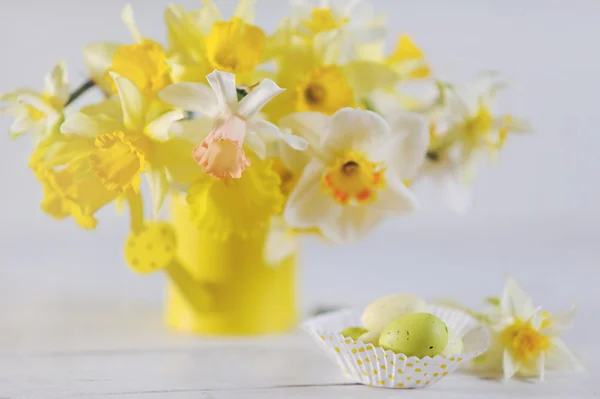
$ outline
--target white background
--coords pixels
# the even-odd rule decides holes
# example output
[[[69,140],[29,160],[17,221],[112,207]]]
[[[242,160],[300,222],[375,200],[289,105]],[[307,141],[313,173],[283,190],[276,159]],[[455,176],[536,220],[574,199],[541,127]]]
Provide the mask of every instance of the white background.
[[[386,224],[366,240],[348,247],[329,247],[315,241],[308,241],[303,252],[300,293],[304,310],[319,304],[359,305],[388,292],[413,292],[429,298],[448,297],[476,306],[484,296],[498,295],[508,272],[530,289],[537,303],[558,311],[577,301],[581,307],[574,331],[569,334],[572,344],[588,362],[592,356],[588,345],[596,335],[592,321],[597,313],[600,254],[600,89],[598,43],[600,36],[600,2],[592,0],[501,0],[409,1],[375,0],[375,5],[391,22],[390,48],[399,33],[408,32],[425,51],[434,71],[453,81],[465,81],[481,70],[496,69],[520,87],[501,96],[502,111],[528,117],[537,132],[527,137],[511,136],[498,164],[481,170],[476,180],[474,207],[462,218],[429,205],[416,215]],[[58,223],[40,211],[41,189],[26,165],[32,146],[28,138],[12,142],[7,133],[0,136],[0,315],[6,343],[15,348],[34,342],[18,328],[39,317],[40,308],[45,310],[49,327],[68,319],[85,302],[90,320],[105,311],[104,320],[139,309],[145,329],[159,329],[163,276],[140,277],[128,271],[122,260],[122,244],[127,232],[127,219],[111,206],[99,213],[100,223],[96,232],[80,231],[71,220]],[[40,90],[43,76],[58,59],[66,59],[74,86],[87,79],[80,48],[93,41],[130,42],[130,36],[118,17],[125,1],[38,0],[0,1],[0,6],[0,93],[22,85]],[[166,1],[133,0],[133,4],[141,33],[162,41],[166,38],[162,14]],[[257,23],[270,32],[288,9],[286,1],[258,0]],[[225,18],[230,17],[235,1],[216,0]],[[201,1],[180,0],[188,9],[196,7]],[[0,132],[7,132],[10,120],[0,119]],[[432,203],[423,190],[425,205]]]

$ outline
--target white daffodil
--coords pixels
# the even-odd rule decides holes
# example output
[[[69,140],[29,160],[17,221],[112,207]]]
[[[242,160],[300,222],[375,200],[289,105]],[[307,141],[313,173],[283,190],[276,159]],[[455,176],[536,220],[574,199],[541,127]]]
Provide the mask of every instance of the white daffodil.
[[[57,129],[63,119],[63,110],[70,96],[70,89],[67,78],[65,63],[61,62],[54,66],[53,70],[45,77],[44,91],[40,93],[27,89],[21,89],[0,95],[0,102],[6,103],[6,107],[0,108],[0,113],[14,117],[15,121],[9,129],[10,134],[14,139],[28,132],[32,133],[36,142],[41,141]]]
[[[484,369],[501,369],[506,380],[516,375],[523,376],[536,376],[543,380],[546,371],[579,371],[583,368],[576,355],[572,353],[558,336],[570,327],[574,314],[575,306],[563,314],[551,314],[534,305],[531,298],[513,279],[509,278],[497,305],[487,313],[487,318],[493,332],[491,349],[479,359],[474,360],[474,366]]]
[[[435,82],[435,95],[427,93],[428,101],[410,108],[427,116],[430,120],[430,142],[424,167],[420,171],[417,180],[428,180],[434,183],[438,198],[450,209],[459,214],[464,214],[469,208],[471,201],[471,187],[475,174],[477,165],[489,159],[491,154],[493,160],[504,145],[508,133],[526,133],[532,130],[526,121],[508,115],[494,116],[493,111],[495,95],[507,85],[497,80],[495,74],[489,73],[480,76],[473,84],[465,86],[455,86],[441,82]],[[384,116],[388,112],[384,105],[388,106],[391,101],[381,98],[373,103],[384,111]]]
[[[282,151],[282,158],[294,173],[301,173],[300,179],[291,194],[284,211],[284,218],[290,226],[303,229],[318,228],[324,236],[335,242],[346,242],[362,237],[391,215],[404,215],[418,208],[417,197],[405,186],[405,181],[411,179],[422,165],[428,144],[427,122],[417,114],[399,112],[387,122],[379,115],[371,111],[349,108],[343,108],[331,116],[317,113],[296,113],[282,119],[280,125],[291,130],[309,140],[309,150],[305,153]]]
[[[292,15],[291,22],[294,30],[302,35],[318,37],[322,43],[327,43],[330,52],[335,53],[335,57],[338,61],[343,62],[356,58],[361,46],[382,40],[386,33],[383,19],[374,15],[370,2],[365,0],[340,0],[336,1],[322,0],[294,0],[292,4]]]
[[[432,140],[432,147],[430,151],[438,152],[443,151],[456,144],[460,146],[463,160],[468,160],[474,153],[483,151],[495,155],[502,147],[509,133],[528,133],[532,130],[528,122],[508,114],[500,115],[495,115],[494,111],[496,94],[508,86],[505,82],[499,81],[495,73],[485,73],[478,77],[474,83],[464,86],[456,86],[440,83],[438,84],[440,98],[433,103],[434,110],[448,127],[444,135]]]
[[[251,163],[244,153],[244,143],[262,159],[267,154],[265,141],[281,139],[296,150],[304,150],[307,146],[307,141],[297,136],[285,135],[273,124],[257,117],[258,112],[274,97],[285,90],[272,81],[266,78],[239,101],[234,74],[214,70],[207,77],[210,87],[199,83],[178,83],[167,87],[158,94],[163,101],[188,111],[197,112],[203,115],[201,119],[188,121],[178,124],[186,137],[202,140],[201,144],[193,150],[193,156],[199,165],[203,166],[203,172],[220,179],[228,177],[239,178],[244,170]],[[212,131],[205,129],[207,122],[213,125]]]

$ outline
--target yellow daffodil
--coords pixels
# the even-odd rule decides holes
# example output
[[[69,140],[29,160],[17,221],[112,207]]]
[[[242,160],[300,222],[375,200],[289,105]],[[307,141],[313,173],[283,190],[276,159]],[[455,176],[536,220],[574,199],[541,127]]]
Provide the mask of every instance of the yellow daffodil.
[[[152,97],[163,88],[172,83],[171,74],[171,68],[168,62],[166,53],[161,44],[155,41],[143,37],[136,26],[131,5],[127,4],[122,11],[122,20],[129,29],[134,39],[134,43],[129,45],[122,45],[115,43],[104,42],[92,44],[85,47],[84,54],[85,60],[94,81],[107,92],[117,93],[117,89],[111,77],[110,72],[116,73],[131,80],[141,91],[144,95]]]
[[[308,48],[301,46],[291,48],[280,56],[278,60],[278,71],[275,76],[275,80],[283,87],[287,89],[285,93],[266,107],[265,112],[271,119],[276,120],[293,112],[319,112],[331,115],[341,108],[356,106],[374,90],[393,86],[397,80],[398,76],[392,69],[382,63],[367,61],[354,61],[341,65],[329,63],[324,53],[317,46]]]
[[[577,357],[572,353],[558,336],[564,331],[569,328],[573,318],[574,307],[566,313],[554,315],[544,311],[540,307],[535,307],[531,297],[510,277],[498,302],[486,315],[493,333],[492,346],[488,352],[474,360],[474,366],[481,369],[493,371],[501,371],[505,379],[509,379],[515,376],[536,376],[543,381],[546,370],[553,371],[579,371],[583,368]]]
[[[280,190],[280,181],[279,177],[272,167],[270,160],[261,160],[251,155],[252,166],[238,179],[229,178],[222,180],[215,179],[207,175],[202,176],[190,186],[187,197],[191,218],[198,228],[206,231],[216,238],[224,240],[234,236],[244,239],[268,227],[273,217],[281,212],[284,201],[284,197]]]
[[[144,96],[140,89],[130,80],[110,72],[117,88],[123,116],[118,119],[104,113],[89,114],[82,112],[69,116],[61,127],[62,134],[81,136],[93,138],[94,147],[88,158],[88,165],[107,190],[120,194],[130,192],[139,193],[142,172],[146,174],[151,189],[154,216],[158,214],[167,192],[167,175],[184,157],[170,141],[169,129],[173,123],[183,117],[183,111],[173,110],[160,102]],[[188,151],[193,147],[189,144]]]
[[[170,5],[165,14],[169,37],[169,50],[174,70],[174,78],[176,82],[189,81],[201,82],[206,74],[215,69],[236,74],[240,80],[246,83],[251,83],[250,73],[260,64],[264,61],[266,38],[264,31],[253,24],[254,14],[254,0],[240,0],[232,18],[227,21],[223,20],[216,6],[210,0],[205,0],[203,9],[187,12],[180,6]]]
[[[49,137],[38,145],[30,158],[30,166],[43,187],[44,197],[41,206],[42,210],[55,218],[60,219],[71,216],[79,226],[88,229],[94,229],[98,221],[94,216],[95,212],[116,198],[118,194],[105,188],[98,177],[91,170],[89,164],[89,157],[94,151],[94,138],[83,136],[67,136],[58,134]],[[92,114],[96,113],[100,107],[93,107],[88,111]],[[101,106],[106,109],[112,106],[106,106]],[[87,113],[88,109],[81,110]]]
[[[163,101],[186,110],[202,113],[203,118],[188,123],[189,137],[193,136],[197,139],[203,134],[202,142],[194,150],[192,157],[202,166],[204,172],[218,179],[233,178],[240,178],[243,172],[250,164],[244,149],[245,143],[261,158],[266,157],[266,147],[265,140],[281,139],[294,148],[300,150],[305,149],[307,144],[304,139],[291,135],[285,135],[273,124],[258,117],[259,111],[273,98],[283,91],[278,85],[266,78],[239,101],[235,76],[230,73],[215,70],[206,77],[210,86],[198,83],[180,83],[174,84],[161,91],[159,95]],[[204,128],[207,124],[212,126],[210,131]]]
[[[65,64],[61,62],[56,65],[46,77],[43,92],[39,93],[33,90],[21,89],[0,95],[0,101],[7,105],[0,109],[0,113],[12,116],[15,120],[9,130],[10,135],[15,138],[29,132],[33,135],[36,142],[40,142],[52,134],[56,132],[63,119],[63,109],[69,99],[70,93]]]
[[[280,123],[308,140],[310,157],[307,166],[295,165],[296,170],[303,169],[301,176],[288,201],[283,215],[288,225],[298,228],[318,228],[324,236],[335,242],[345,242],[360,238],[369,232],[387,217],[409,213],[419,207],[416,198],[403,182],[415,175],[423,162],[428,143],[427,125],[424,119],[415,114],[397,113],[390,126],[381,116],[370,111],[348,108],[343,108],[330,117],[322,114],[312,113],[297,113],[284,118]],[[286,155],[282,154],[283,158],[294,164]],[[302,158],[296,158],[294,162],[302,162]]]

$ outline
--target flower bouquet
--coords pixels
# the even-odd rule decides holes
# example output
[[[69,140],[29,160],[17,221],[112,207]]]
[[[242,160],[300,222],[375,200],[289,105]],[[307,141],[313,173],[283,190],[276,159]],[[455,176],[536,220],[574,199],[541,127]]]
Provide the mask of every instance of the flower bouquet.
[[[167,325],[182,331],[213,334],[255,334],[285,330],[295,325],[295,271],[299,237],[308,233],[337,244],[361,239],[385,220],[408,214],[420,207],[412,188],[428,178],[440,189],[438,197],[459,214],[467,209],[474,166],[480,156],[495,157],[510,134],[530,131],[527,123],[519,118],[494,113],[493,100],[506,85],[490,72],[482,74],[471,85],[456,85],[438,78],[410,36],[401,35],[393,52],[384,52],[385,24],[366,1],[310,2],[297,0],[274,33],[270,35],[254,24],[254,1],[240,0],[233,16],[225,20],[211,0],[204,0],[201,9],[188,11],[177,5],[169,5],[164,13],[169,42],[161,44],[143,35],[136,27],[131,6],[125,6],[121,17],[133,36],[129,43],[93,43],[83,49],[90,79],[72,91],[64,62],[59,62],[46,77],[43,92],[23,88],[0,96],[3,113],[15,117],[9,133],[15,137],[31,132],[36,143],[29,164],[43,188],[42,211],[58,219],[71,218],[84,229],[97,228],[96,211],[114,202],[128,204],[131,232],[124,245],[127,264],[139,274],[163,270],[169,277]],[[103,101],[82,105],[82,95],[94,87],[105,95]],[[424,90],[419,95],[405,91],[406,83],[417,82]],[[171,210],[168,222],[158,219],[167,199]],[[147,183],[150,195],[142,195],[142,179]]]

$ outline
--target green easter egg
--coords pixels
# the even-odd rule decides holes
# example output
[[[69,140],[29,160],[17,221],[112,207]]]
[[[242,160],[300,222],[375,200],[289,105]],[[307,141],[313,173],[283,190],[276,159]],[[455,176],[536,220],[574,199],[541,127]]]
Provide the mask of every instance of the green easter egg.
[[[349,327],[341,331],[341,334],[345,337],[351,338],[351,339],[355,340],[359,339],[360,336],[367,332],[367,330],[361,327]]]
[[[421,358],[427,356],[433,357],[442,353],[446,347],[448,340],[448,328],[442,320],[432,314],[426,313],[415,313],[406,315],[394,321],[387,326],[381,335],[379,342],[384,349],[393,351],[395,353],[402,353],[409,357],[414,356]]]

